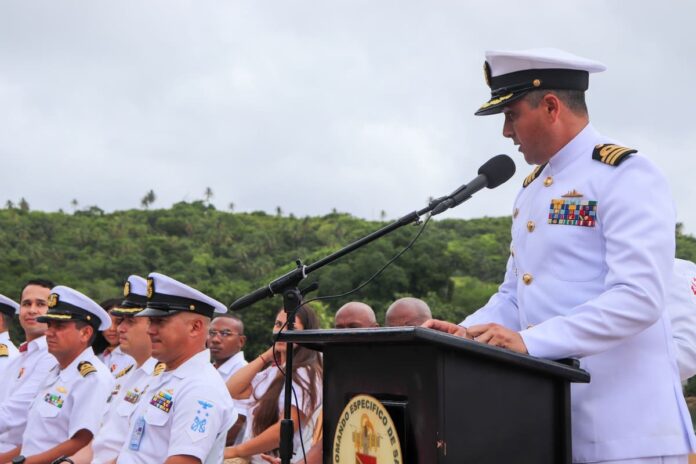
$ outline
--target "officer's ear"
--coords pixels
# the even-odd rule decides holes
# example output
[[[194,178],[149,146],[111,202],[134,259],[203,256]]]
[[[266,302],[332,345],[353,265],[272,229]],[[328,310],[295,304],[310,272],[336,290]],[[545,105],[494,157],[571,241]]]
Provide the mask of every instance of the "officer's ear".
[[[551,92],[544,95],[540,104],[543,109],[545,114],[547,115],[551,122],[556,122],[560,114],[561,102],[557,95]]]

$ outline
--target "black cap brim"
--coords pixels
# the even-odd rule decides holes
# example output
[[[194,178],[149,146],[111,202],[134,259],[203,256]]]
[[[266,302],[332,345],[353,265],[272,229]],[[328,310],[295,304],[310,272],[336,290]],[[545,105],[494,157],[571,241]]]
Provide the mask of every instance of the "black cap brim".
[[[509,104],[518,100],[528,92],[520,92],[516,94],[513,93],[499,97],[492,98],[487,102],[482,105],[474,114],[478,116],[490,115],[497,114],[501,113],[504,107],[508,106]]]
[[[169,311],[151,308],[145,308],[145,309],[135,314],[136,317],[167,317],[175,314],[181,311]]]

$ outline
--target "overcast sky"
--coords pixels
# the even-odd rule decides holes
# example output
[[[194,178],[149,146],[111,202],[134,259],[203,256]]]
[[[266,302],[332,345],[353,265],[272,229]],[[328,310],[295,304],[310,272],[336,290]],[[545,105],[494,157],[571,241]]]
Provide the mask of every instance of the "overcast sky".
[[[158,195],[154,207],[169,207],[173,202],[201,199],[207,186],[214,191],[213,203],[220,209],[275,211],[276,206],[296,215],[324,215],[333,209],[376,220],[383,209],[391,219],[424,206],[429,196],[442,196],[475,176],[478,166],[497,153],[511,153],[517,164],[517,175],[498,189],[479,192],[472,200],[447,214],[464,218],[508,215],[516,192],[531,168],[501,134],[502,116],[476,117],[472,114],[489,96],[481,71],[485,50],[557,47],[606,63],[609,71],[591,76],[588,100],[592,122],[602,132],[642,151],[659,165],[671,182],[678,214],[688,233],[696,234],[696,210],[693,206],[696,135],[690,114],[695,107],[696,41],[693,29],[696,2],[614,1],[605,0],[563,1],[327,1],[45,1],[17,0],[0,2],[0,203],[25,197],[33,209],[71,211],[70,200],[111,210],[136,208],[149,188]]]

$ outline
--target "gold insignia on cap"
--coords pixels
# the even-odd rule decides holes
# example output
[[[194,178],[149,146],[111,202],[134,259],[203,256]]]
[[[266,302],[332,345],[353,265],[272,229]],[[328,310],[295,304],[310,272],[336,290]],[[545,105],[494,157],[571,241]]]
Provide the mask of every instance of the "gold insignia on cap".
[[[163,362],[158,362],[155,366],[153,370],[153,375],[156,376],[160,375],[166,368],[166,364]]]
[[[509,94],[496,98],[494,98],[487,102],[483,104],[480,108],[480,110],[483,109],[487,108],[491,106],[496,105],[500,103],[513,97],[514,93],[509,93]]]
[[[154,279],[149,277],[147,279],[147,298],[152,298],[152,297],[154,293]]]
[[[539,79],[534,79],[532,83],[533,86],[535,87],[539,87],[541,84],[541,80]]]
[[[633,153],[637,153],[637,150],[612,144],[602,144],[596,146],[592,154],[593,159],[612,166],[618,166]]]
[[[8,357],[9,355],[9,349],[7,345],[5,344],[0,344],[0,357]]]
[[[52,308],[54,307],[58,304],[59,300],[59,295],[55,293],[51,293],[48,298],[47,303],[48,308]]]
[[[123,294],[124,297],[128,296],[130,294],[131,290],[131,286],[129,281],[126,281],[124,285]]]
[[[547,187],[551,186],[553,183],[553,178],[550,176],[548,176],[544,181],[544,186]]]
[[[83,361],[79,363],[77,367],[80,374],[84,377],[85,377],[95,372],[96,372],[96,368],[88,361]]]

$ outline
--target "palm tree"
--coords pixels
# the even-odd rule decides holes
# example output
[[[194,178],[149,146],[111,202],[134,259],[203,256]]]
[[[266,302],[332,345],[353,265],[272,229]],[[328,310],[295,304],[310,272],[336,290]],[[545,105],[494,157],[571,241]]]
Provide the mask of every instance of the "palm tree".
[[[150,205],[156,201],[156,196],[153,190],[151,188],[141,200],[141,205],[146,209],[148,209]]]
[[[72,206],[74,211],[76,211],[79,203],[78,204],[78,200],[74,198],[74,199],[71,200],[71,206]]]
[[[215,195],[210,187],[206,187],[204,194],[206,204],[208,205],[206,206],[210,206],[210,199]]]
[[[25,211],[29,211],[30,207],[29,204],[26,199],[22,197],[20,200],[19,205],[20,210]]]

